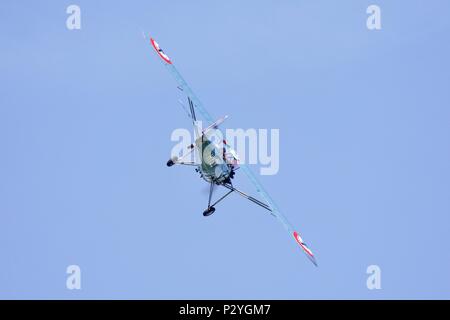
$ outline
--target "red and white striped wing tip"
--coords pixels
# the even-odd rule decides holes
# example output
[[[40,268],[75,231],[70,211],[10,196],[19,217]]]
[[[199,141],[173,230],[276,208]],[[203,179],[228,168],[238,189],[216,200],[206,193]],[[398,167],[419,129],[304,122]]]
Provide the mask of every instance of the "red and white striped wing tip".
[[[160,47],[158,43],[152,38],[150,38],[150,42],[160,57],[165,62],[169,64],[173,64],[172,63],[170,59],[164,52]]]
[[[300,246],[310,261],[317,267],[318,265],[313,253],[304,242],[299,233],[295,231],[294,230],[293,235],[296,241]]]

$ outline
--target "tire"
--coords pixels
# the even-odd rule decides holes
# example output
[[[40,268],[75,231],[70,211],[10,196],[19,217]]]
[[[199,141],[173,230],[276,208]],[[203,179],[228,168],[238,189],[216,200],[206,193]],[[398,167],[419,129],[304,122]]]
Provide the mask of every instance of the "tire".
[[[203,212],[203,216],[207,217],[211,215],[215,212],[216,209],[213,207],[211,207],[207,209]]]

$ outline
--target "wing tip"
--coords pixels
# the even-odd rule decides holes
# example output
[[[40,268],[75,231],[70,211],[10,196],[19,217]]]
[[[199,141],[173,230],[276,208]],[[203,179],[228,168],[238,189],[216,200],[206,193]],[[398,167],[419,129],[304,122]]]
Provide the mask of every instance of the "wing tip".
[[[167,56],[153,37],[149,36],[151,45],[152,45],[155,50],[159,56],[164,62],[168,64],[172,64],[172,63],[171,59]]]
[[[318,264],[316,259],[313,253],[306,244],[303,240],[300,235],[297,231],[294,231],[293,234],[294,238],[298,244],[299,244],[303,251],[311,262],[317,267],[318,267]]]

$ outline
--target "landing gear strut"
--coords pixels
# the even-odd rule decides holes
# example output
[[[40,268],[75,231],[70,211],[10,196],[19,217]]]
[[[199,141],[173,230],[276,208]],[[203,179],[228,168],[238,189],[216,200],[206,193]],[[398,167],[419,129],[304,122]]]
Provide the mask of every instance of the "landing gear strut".
[[[207,209],[203,212],[203,216],[206,217],[212,215],[215,211],[215,209],[213,205],[211,205],[212,194],[213,194],[215,183],[213,182],[211,182],[210,187],[209,196],[208,205]]]

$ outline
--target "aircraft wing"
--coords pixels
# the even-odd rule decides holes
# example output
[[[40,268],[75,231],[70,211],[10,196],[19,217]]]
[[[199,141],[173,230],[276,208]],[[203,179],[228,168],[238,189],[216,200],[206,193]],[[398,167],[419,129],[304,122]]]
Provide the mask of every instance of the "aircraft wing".
[[[173,64],[171,59],[167,56],[156,41],[152,38],[150,38],[150,43],[157,53],[163,63],[174,78],[177,81],[178,87],[181,90],[191,99],[196,109],[202,117],[205,122],[211,123],[214,121],[211,116],[203,106],[203,105]]]
[[[293,227],[281,212],[276,204],[259,181],[255,175],[247,165],[239,163],[240,171],[243,171],[255,187],[258,193],[265,201],[271,209],[271,214],[284,226],[286,230],[294,239],[311,262],[317,267],[317,263],[314,254],[304,241],[298,232]],[[150,38],[150,43],[153,47],[163,63],[178,83],[178,87],[192,100],[196,109],[207,122],[213,123],[213,119],[201,102],[174,66],[171,59],[167,56],[156,41],[152,38]],[[225,143],[226,148],[233,151],[230,146]]]
[[[240,170],[245,173],[256,189],[258,193],[266,202],[272,210],[271,213],[275,218],[282,223],[286,230],[294,239],[301,248],[307,257],[316,267],[318,266],[317,262],[313,253],[306,243],[303,240],[299,233],[295,230],[291,224],[281,212],[278,207],[274,201],[257,178],[251,169],[245,164],[240,164]]]

